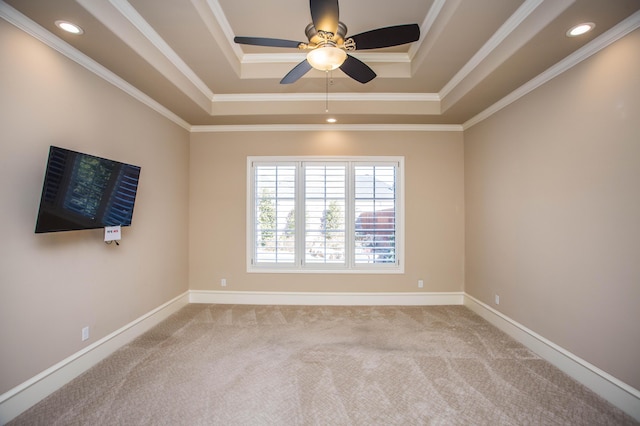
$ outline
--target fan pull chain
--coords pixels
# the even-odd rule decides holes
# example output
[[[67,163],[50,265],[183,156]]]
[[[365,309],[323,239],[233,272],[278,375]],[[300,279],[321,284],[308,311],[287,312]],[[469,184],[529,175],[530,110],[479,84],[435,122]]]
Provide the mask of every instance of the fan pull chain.
[[[325,107],[325,112],[328,113],[329,111],[329,71],[326,71],[326,88]]]
[[[329,113],[329,86],[334,84],[333,79],[333,70],[324,71],[326,72],[326,87],[325,108],[325,112]]]

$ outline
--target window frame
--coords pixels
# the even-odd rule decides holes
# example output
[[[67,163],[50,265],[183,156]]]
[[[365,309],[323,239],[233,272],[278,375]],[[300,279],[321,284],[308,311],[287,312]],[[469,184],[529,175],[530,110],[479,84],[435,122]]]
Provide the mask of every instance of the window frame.
[[[248,273],[301,273],[324,274],[328,273],[355,274],[403,274],[405,260],[404,251],[405,228],[404,201],[404,156],[247,156],[246,224],[246,267]],[[346,165],[345,224],[345,264],[323,263],[325,264],[304,263],[304,241],[305,169],[304,165],[335,165]],[[295,251],[295,260],[291,263],[258,263],[253,261],[257,252],[256,241],[257,230],[256,207],[256,178],[253,165],[291,165],[296,164],[295,195],[296,226]],[[394,190],[395,206],[395,263],[357,263],[355,253],[355,166],[391,166],[395,166],[395,186]]]

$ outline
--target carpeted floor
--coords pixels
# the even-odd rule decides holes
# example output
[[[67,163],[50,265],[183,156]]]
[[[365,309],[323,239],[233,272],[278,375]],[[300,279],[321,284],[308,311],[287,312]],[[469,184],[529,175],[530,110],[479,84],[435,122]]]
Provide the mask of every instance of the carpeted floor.
[[[623,425],[636,423],[629,417],[462,306],[396,307],[342,307],[211,305],[191,304],[15,419],[12,425],[545,425]]]

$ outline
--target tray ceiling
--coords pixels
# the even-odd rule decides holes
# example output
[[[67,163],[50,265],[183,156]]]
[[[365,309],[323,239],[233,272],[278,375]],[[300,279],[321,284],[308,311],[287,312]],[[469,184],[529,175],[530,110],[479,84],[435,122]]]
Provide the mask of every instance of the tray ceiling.
[[[420,40],[407,45],[352,53],[375,71],[378,77],[365,85],[354,81],[338,70],[328,73],[313,70],[294,84],[282,85],[278,82],[288,71],[305,58],[305,52],[289,49],[240,45],[233,43],[233,36],[257,36],[306,41],[304,30],[311,19],[307,1],[191,0],[8,0],[0,3],[0,17],[45,40],[88,68],[105,68],[113,78],[187,126],[269,124],[319,124],[330,114],[344,124],[465,124],[545,73],[575,64],[592,49],[597,49],[640,26],[640,0],[402,0],[395,2],[376,0],[341,0],[340,19],[348,28],[348,35],[386,26],[417,23],[421,30]],[[570,27],[582,22],[596,23],[594,31],[571,39],[564,34]],[[63,19],[76,23],[85,30],[81,36],[64,33],[53,22]]]

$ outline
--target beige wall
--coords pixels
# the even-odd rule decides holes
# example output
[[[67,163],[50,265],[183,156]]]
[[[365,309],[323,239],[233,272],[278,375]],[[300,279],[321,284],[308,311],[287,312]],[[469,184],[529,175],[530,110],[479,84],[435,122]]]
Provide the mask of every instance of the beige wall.
[[[0,394],[19,384],[187,290],[188,133],[98,77],[0,19],[0,220],[3,235],[0,239]],[[103,243],[103,230],[80,231],[35,235],[34,230],[48,151],[52,144],[142,166],[138,196],[131,227],[123,228],[123,241],[119,247]],[[81,343],[81,328],[89,325],[91,338]]]
[[[464,282],[463,259],[464,228],[462,132],[358,132],[322,131],[312,132],[193,133],[191,138],[190,191],[190,288],[197,290],[222,290],[219,279],[227,278],[227,291],[346,292],[410,292],[414,291],[437,292],[462,291]],[[247,156],[284,155],[327,156],[338,155],[405,156],[405,175],[406,261],[404,274],[365,275],[343,274],[270,274],[246,272],[246,168]],[[420,291],[417,286],[417,279],[424,279],[426,285]]]
[[[635,32],[545,85],[489,119],[465,132],[466,250],[466,292],[503,312],[508,316],[639,390],[640,387],[640,164],[640,30]],[[500,306],[493,303],[495,293],[500,294]]]

